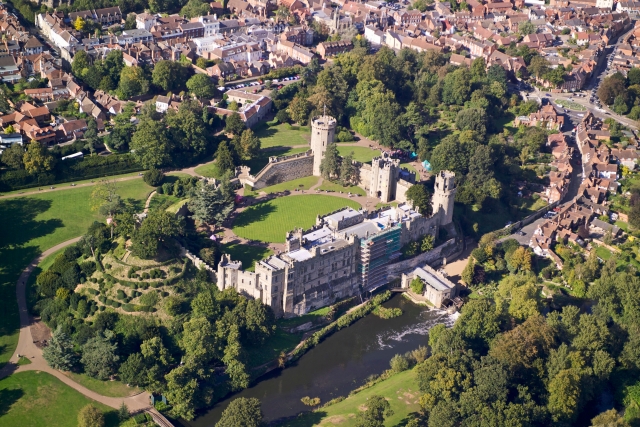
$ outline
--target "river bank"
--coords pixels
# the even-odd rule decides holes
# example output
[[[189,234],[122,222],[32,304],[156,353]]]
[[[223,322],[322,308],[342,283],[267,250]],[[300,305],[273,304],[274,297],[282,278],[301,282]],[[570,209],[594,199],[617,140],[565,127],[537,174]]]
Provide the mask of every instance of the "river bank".
[[[261,400],[265,421],[270,422],[296,415],[309,409],[300,400],[303,396],[319,397],[323,403],[340,396],[346,396],[352,390],[363,384],[370,375],[380,374],[389,367],[389,360],[396,354],[401,354],[414,349],[421,345],[428,345],[428,330],[437,324],[443,323],[449,326],[453,324],[454,318],[441,311],[422,306],[418,306],[403,297],[395,296],[382,306],[389,308],[399,308],[404,312],[401,317],[385,320],[371,314],[327,338],[309,351],[291,366],[283,370],[277,370],[265,375],[262,380],[251,387],[228,397],[194,420],[177,422],[184,427],[213,427],[230,401],[240,397],[255,397]]]

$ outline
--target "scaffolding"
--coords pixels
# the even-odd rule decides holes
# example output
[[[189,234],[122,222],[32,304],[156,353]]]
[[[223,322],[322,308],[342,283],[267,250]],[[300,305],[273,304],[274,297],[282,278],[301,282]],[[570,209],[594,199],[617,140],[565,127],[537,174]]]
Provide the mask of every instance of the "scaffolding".
[[[364,291],[371,291],[387,283],[387,265],[393,260],[397,258],[400,254],[401,225],[397,224],[392,227],[366,239],[361,240],[360,247],[360,261],[358,267],[361,277],[362,287]]]

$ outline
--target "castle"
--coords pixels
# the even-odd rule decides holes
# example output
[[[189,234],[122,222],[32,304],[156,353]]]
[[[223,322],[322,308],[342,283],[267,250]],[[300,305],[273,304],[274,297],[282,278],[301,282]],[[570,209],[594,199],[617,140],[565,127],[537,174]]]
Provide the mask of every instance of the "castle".
[[[388,207],[372,212],[345,208],[316,219],[316,226],[308,230],[296,229],[286,234],[286,251],[255,263],[255,272],[242,270],[242,262],[232,260],[226,253],[217,267],[217,285],[219,289],[233,288],[245,296],[257,299],[270,306],[278,317],[304,314],[315,309],[331,304],[337,300],[374,290],[388,283],[390,268],[400,260],[402,247],[427,235],[437,236],[439,230],[452,224],[456,186],[454,173],[443,171],[436,176],[431,216],[427,217],[406,204],[406,192],[415,182],[415,174],[399,167],[401,162],[384,154],[373,159],[371,165],[354,162],[358,168],[358,184],[371,197],[378,198],[384,202],[399,201],[398,207]],[[328,146],[334,142],[337,121],[332,117],[325,115],[313,118],[310,151],[296,155],[270,158],[269,164],[254,177],[246,166],[238,168],[237,175],[241,183],[258,189],[311,175],[321,176],[320,166]]]
[[[374,290],[388,282],[388,269],[400,259],[402,246],[428,235],[436,236],[440,228],[451,224],[454,203],[455,185],[453,174],[444,171],[435,177],[439,192],[433,200],[433,215],[429,217],[423,216],[405,204],[386,208],[370,213],[347,208],[316,219],[316,226],[308,230],[296,229],[286,235],[286,249],[283,253],[271,256],[256,263],[254,272],[243,270],[241,262],[231,260],[230,255],[224,255],[217,269],[217,286],[222,290],[231,287],[246,296],[258,299],[271,307],[277,316],[301,315],[318,308],[331,304],[337,300]]]
[[[328,146],[334,142],[337,123],[336,119],[330,116],[323,115],[312,118],[312,124],[310,150],[304,153],[279,157],[270,157],[267,165],[255,175],[251,175],[249,167],[245,166],[238,167],[237,176],[242,185],[247,185],[257,189],[309,176],[321,176],[320,166]],[[385,203],[396,200],[401,203],[406,202],[406,192],[415,182],[415,174],[400,167],[400,159],[391,159],[386,152],[381,155],[373,159],[371,165],[354,162],[358,169],[358,186],[364,189],[370,197],[378,198]]]

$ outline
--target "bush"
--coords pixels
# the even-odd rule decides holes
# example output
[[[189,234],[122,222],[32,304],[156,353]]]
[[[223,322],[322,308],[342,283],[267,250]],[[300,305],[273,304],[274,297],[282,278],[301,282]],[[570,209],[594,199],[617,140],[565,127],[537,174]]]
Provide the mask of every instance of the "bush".
[[[122,305],[122,309],[127,312],[133,312],[137,311],[136,306],[127,303]]]
[[[403,311],[399,308],[387,308],[380,306],[378,306],[373,312],[375,315],[383,319],[389,319],[401,316]]]
[[[163,172],[154,168],[152,168],[145,172],[143,176],[143,180],[149,185],[154,187],[158,187],[162,182],[164,178]]]
[[[390,364],[391,370],[395,373],[399,373],[408,369],[409,369],[410,365],[408,358],[402,355],[398,354],[397,354],[390,360]]]
[[[150,279],[151,276],[150,275],[148,272],[143,272],[141,275],[142,279],[146,280]]]
[[[168,195],[172,195],[173,193],[173,184],[168,182],[163,184],[162,185],[162,193]]]
[[[86,288],[86,291],[90,294],[94,296],[99,295],[100,293],[99,291],[91,288]]]
[[[355,140],[354,136],[347,130],[345,129],[341,131],[340,131],[337,136],[336,138],[338,142],[350,142]]]
[[[424,284],[420,278],[416,277],[412,281],[410,285],[411,290],[416,294],[418,295],[422,295],[424,291]]]

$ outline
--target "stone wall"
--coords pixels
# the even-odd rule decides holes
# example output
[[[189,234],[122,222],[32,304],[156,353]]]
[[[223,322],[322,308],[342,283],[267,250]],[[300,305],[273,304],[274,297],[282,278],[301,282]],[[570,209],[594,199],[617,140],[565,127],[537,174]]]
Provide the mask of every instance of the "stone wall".
[[[443,257],[451,258],[459,255],[463,250],[464,246],[462,240],[453,238],[430,251],[418,255],[410,259],[391,264],[387,266],[387,273],[389,281],[398,278],[400,278],[402,273],[425,265],[426,264],[437,264],[441,263]]]
[[[309,150],[308,152],[296,155],[281,157],[272,157],[267,165],[255,177],[247,174],[244,169],[239,177],[243,184],[247,184],[251,186],[255,189],[259,189],[281,183],[313,175],[313,161],[314,157]]]
[[[371,165],[367,164],[363,164],[358,162],[353,162],[359,170],[358,178],[358,182],[357,186],[365,190],[368,196],[371,181],[372,171]]]
[[[404,180],[400,179],[397,183],[396,188],[395,200],[400,203],[406,203],[407,201],[406,197],[406,193],[408,190],[413,184]]]
[[[185,257],[192,261],[195,267],[199,269],[204,268],[209,274],[212,280],[216,281],[216,270],[215,270],[205,262],[201,259],[182,246],[178,244],[180,251],[180,256]]]

